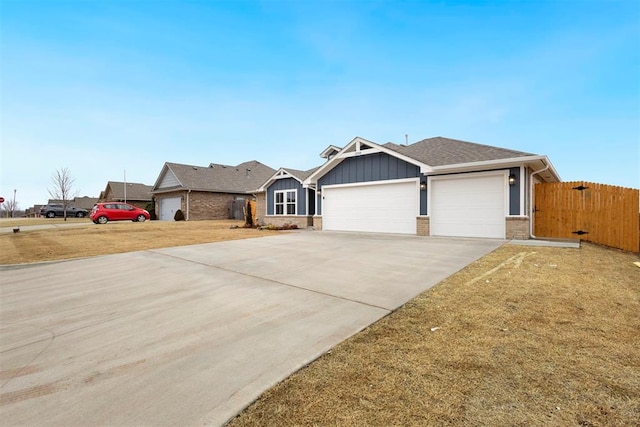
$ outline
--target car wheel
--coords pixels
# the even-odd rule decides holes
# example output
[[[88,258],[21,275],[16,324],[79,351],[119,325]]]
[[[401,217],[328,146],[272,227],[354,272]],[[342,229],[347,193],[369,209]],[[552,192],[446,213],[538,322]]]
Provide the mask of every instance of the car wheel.
[[[82,212],[78,212],[76,215],[76,217],[81,218],[82,218],[86,215]]]
[[[101,224],[106,224],[108,222],[108,218],[105,216],[100,216],[97,220],[98,223]]]
[[[55,212],[49,211],[51,212],[47,212],[46,215],[47,218],[54,218],[55,216]]]
[[[146,219],[147,218],[143,215],[141,214],[137,216],[137,221],[140,222],[144,222]]]

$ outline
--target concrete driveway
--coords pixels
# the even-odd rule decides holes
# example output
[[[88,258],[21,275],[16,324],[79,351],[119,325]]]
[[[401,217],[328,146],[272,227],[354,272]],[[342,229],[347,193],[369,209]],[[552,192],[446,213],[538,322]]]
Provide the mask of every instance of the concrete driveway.
[[[473,239],[448,239],[323,232],[298,232],[269,237],[121,254],[0,271],[0,406],[3,425],[53,425],[68,426],[101,425],[222,425],[263,392],[336,345],[476,259],[499,247],[504,241]]]

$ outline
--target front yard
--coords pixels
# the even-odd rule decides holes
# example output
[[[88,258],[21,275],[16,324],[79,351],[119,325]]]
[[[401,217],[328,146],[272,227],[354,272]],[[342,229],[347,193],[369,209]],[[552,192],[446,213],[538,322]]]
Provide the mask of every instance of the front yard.
[[[506,245],[471,265],[413,300],[397,311],[342,344],[266,393],[231,423],[232,427],[261,425],[410,426],[462,425],[502,426],[506,425],[637,426],[640,416],[640,269],[633,264],[639,258],[632,254],[584,243],[582,250]]]
[[[230,226],[243,226],[243,221],[193,221],[169,222],[151,221],[136,223],[127,221],[96,225],[87,219],[73,219],[72,224],[86,223],[86,227],[61,228],[27,231],[25,226],[34,225],[63,224],[64,220],[39,218],[18,222],[22,230],[18,233],[0,233],[0,264],[14,264],[69,259],[159,248],[265,236],[277,233],[273,231],[238,228],[231,230]],[[17,224],[10,220],[0,222],[1,227],[13,227]]]
[[[571,249],[506,245],[482,258],[337,347],[264,394],[229,424],[233,426],[278,425],[337,425],[344,426],[381,425],[552,425],[607,426],[637,425],[640,415],[640,268],[632,264],[640,259],[637,255],[585,243],[581,249]],[[111,223],[101,227],[88,222],[86,227],[0,234],[0,265],[64,259],[277,234],[273,231],[229,228],[242,222],[228,221],[159,222]]]

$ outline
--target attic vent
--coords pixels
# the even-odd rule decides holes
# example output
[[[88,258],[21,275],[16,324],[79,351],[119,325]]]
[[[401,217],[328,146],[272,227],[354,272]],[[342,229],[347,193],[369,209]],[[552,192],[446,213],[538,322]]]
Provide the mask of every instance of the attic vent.
[[[194,166],[193,169],[194,170],[198,170],[198,168]]]

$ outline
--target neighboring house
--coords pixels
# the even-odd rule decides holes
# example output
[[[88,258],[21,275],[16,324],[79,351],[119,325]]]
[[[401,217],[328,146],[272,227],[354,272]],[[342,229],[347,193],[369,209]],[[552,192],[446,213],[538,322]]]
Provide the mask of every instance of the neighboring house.
[[[176,210],[181,209],[187,220],[226,219],[236,217],[233,212],[234,202],[243,208],[246,200],[253,199],[258,188],[274,174],[275,170],[255,160],[242,163],[236,166],[232,166],[212,163],[208,166],[196,166],[165,162],[152,191],[156,201],[156,211],[160,220],[173,220]]]
[[[96,203],[98,203],[99,199],[91,197],[85,196],[82,197],[75,197],[73,201],[70,204],[77,208],[81,208],[90,211]]]
[[[109,181],[104,191],[100,195],[100,202],[106,202],[110,201],[121,202],[125,202],[136,206],[145,210],[149,203],[153,201],[153,196],[151,192],[153,188],[152,186],[139,183]]]
[[[327,161],[304,178],[305,173],[282,168],[261,186],[263,201],[257,209],[258,217],[262,215],[267,223],[293,222],[305,224],[312,220],[315,229],[345,231],[378,232],[441,236],[504,238],[528,238],[530,234],[530,219],[533,207],[531,203],[533,183],[561,181],[548,157],[513,150],[439,137],[426,139],[406,146],[389,143],[382,145],[357,137],[342,148],[331,146],[321,154]]]
[[[294,224],[301,228],[305,228],[313,225],[313,217],[315,213],[316,194],[314,189],[303,186],[303,181],[319,168],[316,168],[306,171],[301,171],[289,168],[281,168],[262,185],[257,195],[256,216],[259,224],[269,224],[280,226],[287,224]]]

